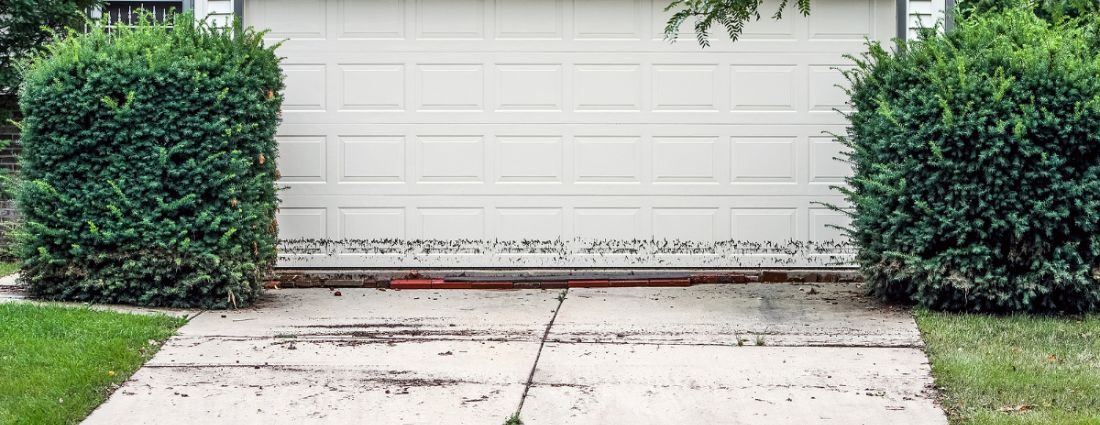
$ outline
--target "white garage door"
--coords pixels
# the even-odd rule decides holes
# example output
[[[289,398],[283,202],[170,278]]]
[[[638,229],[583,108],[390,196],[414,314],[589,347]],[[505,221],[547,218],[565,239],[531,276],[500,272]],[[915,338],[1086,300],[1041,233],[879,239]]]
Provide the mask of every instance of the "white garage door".
[[[841,54],[861,51],[864,36],[886,40],[895,33],[893,0],[834,0],[814,2],[810,19],[790,11],[785,20],[756,22],[740,42],[719,41],[702,50],[688,33],[675,45],[663,40],[666,0],[248,0],[245,10],[247,24],[271,29],[270,39],[290,39],[281,49],[287,83],[280,165],[286,189],[279,217],[284,266],[395,267],[590,267],[831,266],[848,258],[841,232],[831,226],[845,224],[845,216],[815,203],[842,201],[829,186],[840,182],[850,169],[833,158],[842,150],[825,132],[843,131],[843,78],[835,68],[849,62]]]

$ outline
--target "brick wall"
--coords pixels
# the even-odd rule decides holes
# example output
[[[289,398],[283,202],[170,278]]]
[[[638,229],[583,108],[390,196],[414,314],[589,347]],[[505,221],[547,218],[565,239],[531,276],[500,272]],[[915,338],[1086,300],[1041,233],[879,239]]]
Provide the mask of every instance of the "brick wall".
[[[0,214],[0,258],[9,256],[10,241],[9,234],[14,225],[20,218],[14,202],[9,196],[0,193]],[[9,176],[18,171],[18,159],[20,148],[18,141],[18,133],[14,128],[7,126],[0,126],[0,141],[8,142],[8,146],[0,151],[0,169],[4,170]]]
[[[8,142],[8,147],[0,151],[0,169],[13,172],[18,170],[18,156],[20,149],[18,142],[18,133],[14,128],[8,127],[0,127],[0,140]]]

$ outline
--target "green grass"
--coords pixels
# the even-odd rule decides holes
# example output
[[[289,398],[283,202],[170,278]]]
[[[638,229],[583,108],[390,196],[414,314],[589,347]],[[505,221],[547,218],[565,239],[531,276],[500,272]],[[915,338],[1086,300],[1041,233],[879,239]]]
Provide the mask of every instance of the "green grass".
[[[937,386],[944,392],[944,406],[954,424],[978,425],[997,424],[1100,424],[1100,316],[1077,317],[999,316],[953,314],[917,311],[916,318],[926,344]]]
[[[15,273],[19,270],[19,264],[14,262],[0,262],[0,277],[6,276]]]
[[[110,391],[133,374],[184,321],[166,316],[135,315],[91,310],[86,308],[51,306],[22,303],[0,304],[0,424],[76,424],[107,398]]]

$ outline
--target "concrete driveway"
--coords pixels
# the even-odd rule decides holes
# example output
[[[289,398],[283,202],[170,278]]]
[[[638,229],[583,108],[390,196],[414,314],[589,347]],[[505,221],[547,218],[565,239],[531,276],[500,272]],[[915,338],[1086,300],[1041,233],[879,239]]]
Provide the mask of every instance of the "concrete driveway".
[[[225,312],[205,312],[192,319],[161,351],[84,422],[92,425],[137,424],[501,424],[518,409],[524,424],[657,424],[680,423],[727,424],[945,424],[947,420],[935,404],[929,369],[913,319],[907,311],[880,306],[861,298],[854,283],[711,285],[678,288],[630,288],[504,291],[343,289],[340,296],[326,289],[273,291],[269,299],[253,309]]]

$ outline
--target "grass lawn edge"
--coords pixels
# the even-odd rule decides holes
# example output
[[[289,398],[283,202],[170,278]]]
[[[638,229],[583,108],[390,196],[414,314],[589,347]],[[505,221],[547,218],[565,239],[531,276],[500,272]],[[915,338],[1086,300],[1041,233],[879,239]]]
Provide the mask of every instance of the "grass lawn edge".
[[[84,419],[159,351],[163,344],[189,319],[162,314],[140,314],[96,309],[89,306],[31,302],[0,303],[0,424],[76,424]]]
[[[952,424],[971,425],[1052,424],[1100,424],[1100,315],[1066,317],[1017,315],[996,316],[975,314],[942,313],[916,309],[913,313],[924,341],[940,402]]]

